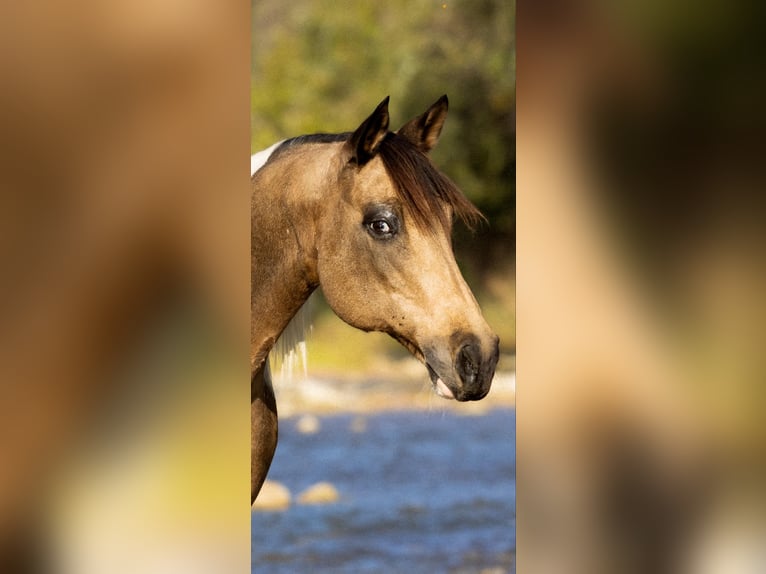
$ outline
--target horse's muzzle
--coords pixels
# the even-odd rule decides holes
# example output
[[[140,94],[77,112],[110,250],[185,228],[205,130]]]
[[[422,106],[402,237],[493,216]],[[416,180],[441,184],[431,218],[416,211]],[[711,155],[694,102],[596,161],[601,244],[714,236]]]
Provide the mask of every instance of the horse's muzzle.
[[[487,395],[490,389],[499,355],[499,341],[496,335],[485,351],[478,338],[471,334],[462,345],[456,355],[455,362],[455,370],[461,382],[460,388],[453,390],[454,397],[460,401],[480,400]]]
[[[453,349],[450,353],[444,347],[440,353],[435,347],[426,351],[425,356],[430,376],[436,390],[443,398],[453,398],[459,401],[473,401],[483,399],[490,389],[499,355],[499,340],[494,335],[482,345],[482,341],[477,336],[470,334],[466,335],[461,333],[458,337],[453,337],[454,344],[449,346]]]

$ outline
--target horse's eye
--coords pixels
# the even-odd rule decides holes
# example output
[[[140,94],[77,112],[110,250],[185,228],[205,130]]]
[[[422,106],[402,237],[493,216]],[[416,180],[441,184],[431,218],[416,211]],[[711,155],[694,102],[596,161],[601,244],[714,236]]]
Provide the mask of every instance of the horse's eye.
[[[370,223],[370,228],[373,233],[377,235],[389,235],[392,231],[391,227],[387,221],[383,220],[375,220]]]
[[[363,224],[368,234],[375,239],[380,240],[386,240],[394,238],[398,234],[400,227],[399,218],[391,208],[384,206],[375,205],[370,207],[364,217]]]

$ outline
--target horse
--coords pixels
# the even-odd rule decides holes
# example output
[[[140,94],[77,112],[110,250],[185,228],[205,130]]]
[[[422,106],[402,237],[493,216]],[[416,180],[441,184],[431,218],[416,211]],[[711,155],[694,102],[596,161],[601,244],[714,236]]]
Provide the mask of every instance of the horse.
[[[499,354],[499,340],[486,321],[475,298],[458,269],[452,249],[451,230],[455,217],[473,227],[483,216],[450,179],[433,166],[428,154],[438,142],[449,108],[446,94],[395,132],[389,131],[388,97],[351,133],[305,135],[283,141],[252,157],[251,194],[251,504],[258,495],[276,449],[278,430],[276,402],[268,365],[268,355],[293,316],[316,288],[320,286],[330,307],[343,321],[361,330],[388,333],[424,364],[437,395],[459,401],[481,400],[489,392]]]

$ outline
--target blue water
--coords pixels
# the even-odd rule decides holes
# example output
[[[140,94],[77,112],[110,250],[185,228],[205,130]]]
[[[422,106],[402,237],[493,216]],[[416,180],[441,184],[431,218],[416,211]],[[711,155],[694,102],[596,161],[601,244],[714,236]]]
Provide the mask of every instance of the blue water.
[[[295,420],[280,421],[280,443],[268,478],[284,483],[294,495],[316,482],[329,481],[340,491],[341,501],[325,506],[292,505],[286,512],[252,513],[252,572],[260,574],[281,573],[404,573],[409,574],[515,572],[515,411],[497,410],[479,417],[462,417],[446,413],[388,413],[365,417],[366,429],[362,432],[352,431],[353,415],[322,418],[319,433],[305,436],[295,430]]]

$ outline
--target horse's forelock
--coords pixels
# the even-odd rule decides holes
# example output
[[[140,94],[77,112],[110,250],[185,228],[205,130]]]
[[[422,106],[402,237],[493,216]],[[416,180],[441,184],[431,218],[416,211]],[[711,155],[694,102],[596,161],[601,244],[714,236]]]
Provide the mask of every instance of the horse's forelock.
[[[390,132],[379,148],[379,154],[390,177],[400,197],[410,209],[415,225],[422,230],[430,232],[435,230],[435,220],[439,223],[443,229],[450,229],[450,211],[472,229],[481,221],[486,220],[479,210],[470,202],[450,179],[442,173],[431,163],[430,159],[406,139]]]

